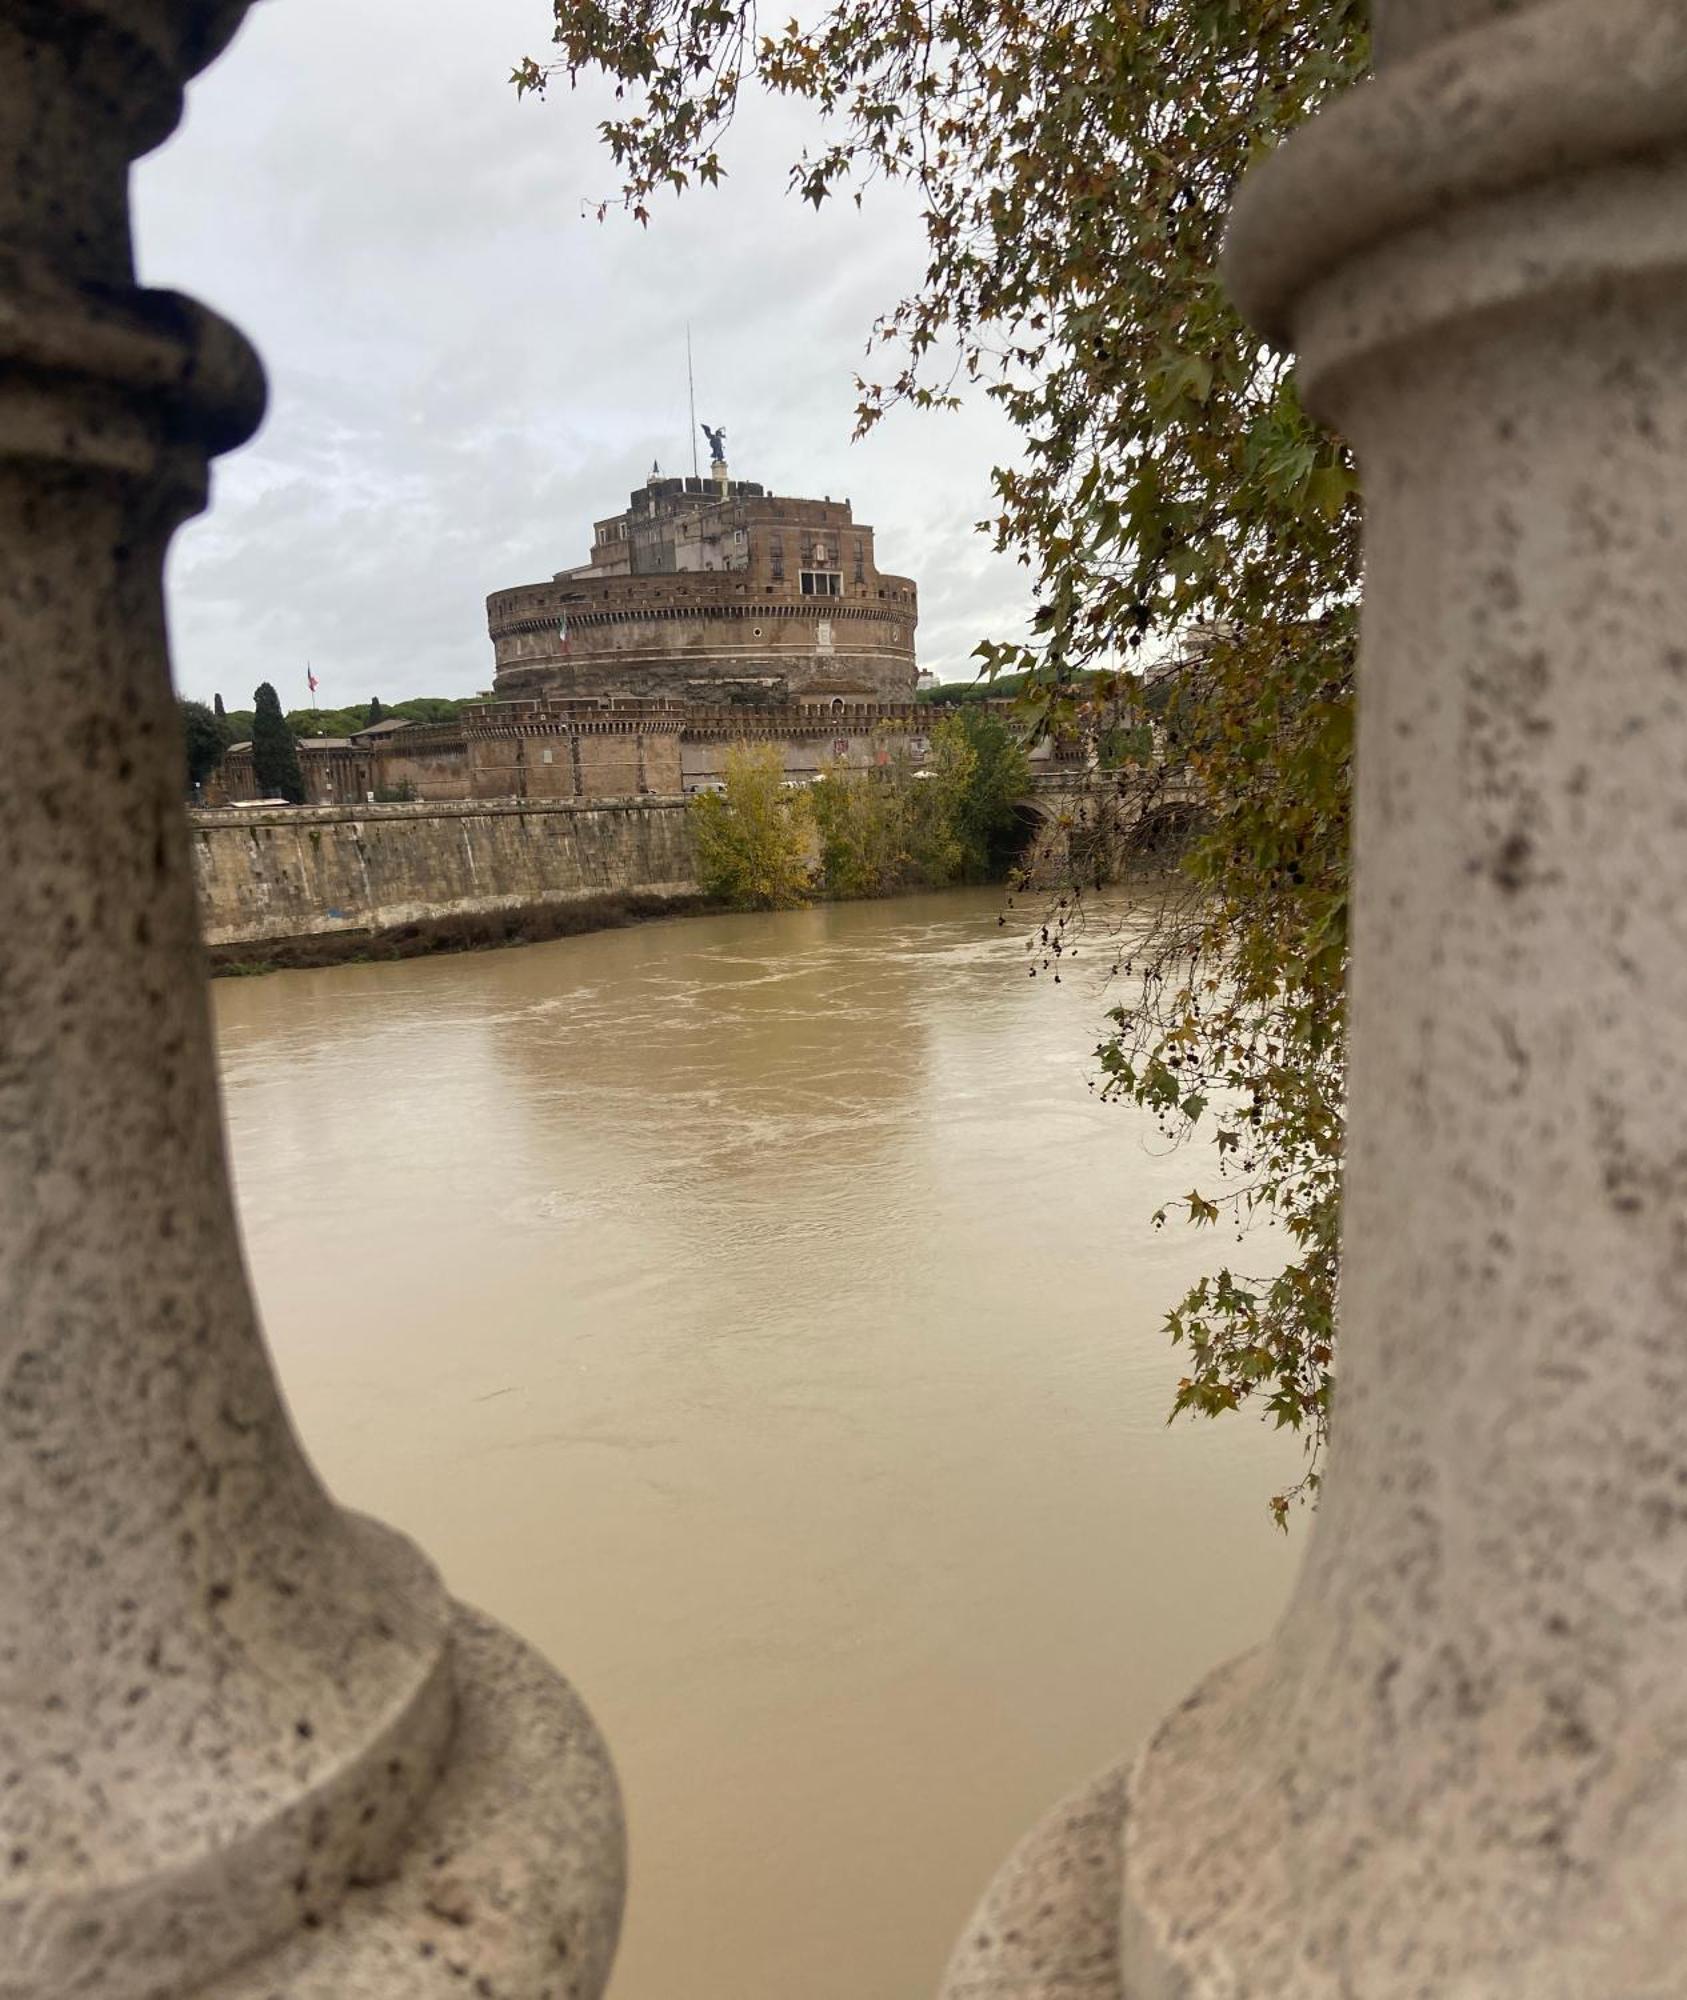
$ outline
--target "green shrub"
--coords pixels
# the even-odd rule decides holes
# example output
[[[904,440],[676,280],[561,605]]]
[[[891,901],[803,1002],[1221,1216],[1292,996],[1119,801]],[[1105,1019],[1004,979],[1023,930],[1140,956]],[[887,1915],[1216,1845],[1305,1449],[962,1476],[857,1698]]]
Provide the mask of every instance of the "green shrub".
[[[828,766],[809,791],[819,846],[820,873],[826,893],[833,898],[854,899],[888,895],[906,886],[910,863],[907,841],[906,785],[899,770],[862,770],[836,765]]]
[[[700,884],[707,894],[740,909],[784,909],[800,907],[809,901],[815,821],[807,794],[785,786],[781,752],[772,744],[744,744],[727,751],[723,792],[700,794],[692,802]]]
[[[974,882],[1001,878],[1018,858],[1025,831],[1019,808],[1029,789],[1031,775],[1027,755],[1017,735],[999,712],[974,706],[942,720],[933,732],[933,767],[945,785],[944,806],[959,852],[953,873]]]
[[[980,707],[945,717],[933,728],[928,756],[918,764],[905,748],[881,746],[878,761],[866,768],[831,763],[804,793],[794,793],[783,780],[779,754],[771,745],[730,753],[725,791],[697,801],[700,867],[704,889],[737,907],[786,907],[793,900],[790,884],[814,856],[820,888],[834,899],[872,898],[918,888],[1002,878],[1016,859],[1025,829],[1019,809],[1030,782],[1026,755],[1001,714]]]

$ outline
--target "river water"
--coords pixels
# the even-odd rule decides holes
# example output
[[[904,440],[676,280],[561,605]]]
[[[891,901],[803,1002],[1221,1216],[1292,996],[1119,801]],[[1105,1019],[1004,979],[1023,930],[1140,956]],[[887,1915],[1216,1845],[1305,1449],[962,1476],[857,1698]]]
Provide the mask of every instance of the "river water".
[[[249,1255],[290,1408],[337,1495],[403,1526],[433,1553],[454,1590],[516,1627],[569,1673],[607,1730],[628,1799],[634,1882],[613,2000],[927,2000],[973,1899],[1016,1838],[1067,1788],[1127,1751],[1208,1665],[1264,1636],[1285,1599],[1299,1545],[1270,1529],[1266,1498],[1297,1466],[1296,1447],[1246,1419],[1165,1425],[1179,1362],[1158,1328],[1162,1311],[1223,1241],[1148,1219],[1198,1175],[1136,1112],[1099,1103],[1085,1084],[1103,1001],[1082,949],[1059,984],[1035,977],[993,890],[770,915],[681,920],[497,953],[218,982],[214,992],[230,1132]]]

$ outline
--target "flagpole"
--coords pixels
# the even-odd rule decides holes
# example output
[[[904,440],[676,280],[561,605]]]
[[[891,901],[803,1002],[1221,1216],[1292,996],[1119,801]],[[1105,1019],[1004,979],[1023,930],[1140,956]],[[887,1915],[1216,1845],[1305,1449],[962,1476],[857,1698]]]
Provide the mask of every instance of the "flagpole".
[[[688,321],[686,328],[686,337],[691,448],[693,460],[694,478],[701,478],[697,443],[698,427],[695,411],[695,393],[692,351],[691,329]]]

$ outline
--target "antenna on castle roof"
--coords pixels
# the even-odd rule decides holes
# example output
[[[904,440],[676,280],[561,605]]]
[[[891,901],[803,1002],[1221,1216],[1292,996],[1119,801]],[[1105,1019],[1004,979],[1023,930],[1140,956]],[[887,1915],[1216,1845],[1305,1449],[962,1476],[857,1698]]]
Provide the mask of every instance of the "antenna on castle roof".
[[[696,417],[695,392],[690,323],[686,323],[686,336],[691,445],[695,478],[701,477],[697,455],[697,445],[698,425]]]

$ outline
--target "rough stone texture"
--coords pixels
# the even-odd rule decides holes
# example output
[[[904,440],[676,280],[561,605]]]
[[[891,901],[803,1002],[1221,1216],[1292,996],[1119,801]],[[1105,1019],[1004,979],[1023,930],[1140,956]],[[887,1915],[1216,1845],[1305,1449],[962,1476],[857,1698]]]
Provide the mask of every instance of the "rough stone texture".
[[[301,1893],[292,1939],[214,1984],[214,2000],[429,2000],[436,1994],[476,2000],[588,2000],[604,1990],[615,1948],[623,1841],[618,1795],[606,1748],[579,1700],[543,1661],[501,1628],[472,1613],[458,1612],[455,1643],[462,1692],[448,1765],[411,1828],[398,1868],[381,1879],[358,1880],[335,1912],[324,1919]]]
[[[1357,443],[1367,494],[1367,585],[1360,682],[1348,1164],[1339,1399],[1329,1480],[1296,1598],[1274,1643],[1214,1675],[1160,1730],[1132,1770],[1123,1842],[1120,1991],[1132,2000],[1407,2000],[1662,2000],[1687,1988],[1687,1342],[1687,1149],[1683,1148],[1687,715],[1687,6],[1584,0],[1503,9],[1394,2],[1379,23],[1385,67],[1266,166],[1238,204],[1231,283],[1256,320],[1300,350],[1305,393]],[[1021,1997],[1060,1992],[1033,1967],[998,1990]]]
[[[1047,1994],[1051,2000],[1108,2000],[1119,1991],[1120,1907],[1118,1881],[1125,1803],[1125,1770],[1120,1766],[1082,1788],[1031,1832],[1001,1870],[953,1954],[944,1983],[945,2000],[1011,2000],[1028,1993]]]
[[[204,501],[206,456],[249,435],[262,408],[262,372],[241,337],[192,303],[134,287],[125,204],[128,160],[176,122],[181,80],[219,48],[244,12],[239,4],[0,0],[0,737],[8,760],[0,794],[0,1995],[6,2000],[174,2000],[335,1910],[357,1884],[390,1876],[416,1826],[452,1799],[454,1714],[473,1720],[509,1677],[508,1662],[469,1638],[425,1559],[399,1535],[335,1508],[304,1459],[281,1407],[245,1281],[223,1150],[164,630],[161,572],[169,532]],[[536,1775],[484,1860],[542,1926],[564,1921],[600,1970],[619,1906],[621,1858],[606,1770],[594,1753],[546,1768],[569,1697],[557,1688],[520,1761]],[[523,1839],[529,1873],[551,1871],[545,1895],[519,1888]]]
[[[683,798],[571,804],[426,805],[386,807],[219,811],[193,815],[192,836],[205,941],[214,946],[352,931],[381,930],[458,915],[539,907],[631,892],[677,898],[698,891],[692,830]]]
[[[1407,0],[1405,5],[1383,0],[1373,10],[1375,18],[1373,34],[1376,61],[1381,65],[1413,53],[1460,30],[1474,28],[1486,19],[1516,12],[1535,0]]]

